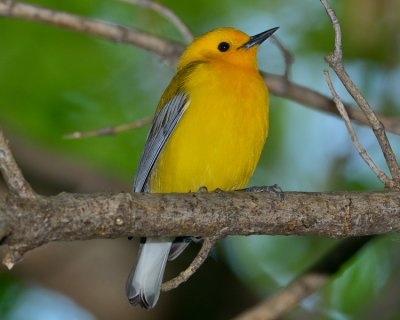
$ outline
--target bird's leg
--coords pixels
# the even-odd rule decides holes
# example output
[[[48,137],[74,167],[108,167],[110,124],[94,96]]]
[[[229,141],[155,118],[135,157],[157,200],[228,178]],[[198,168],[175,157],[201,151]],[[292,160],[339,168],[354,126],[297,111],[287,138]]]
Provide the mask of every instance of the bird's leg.
[[[275,184],[274,185],[268,186],[256,186],[238,190],[238,191],[251,192],[268,192],[279,193],[283,193],[283,192],[279,185]]]

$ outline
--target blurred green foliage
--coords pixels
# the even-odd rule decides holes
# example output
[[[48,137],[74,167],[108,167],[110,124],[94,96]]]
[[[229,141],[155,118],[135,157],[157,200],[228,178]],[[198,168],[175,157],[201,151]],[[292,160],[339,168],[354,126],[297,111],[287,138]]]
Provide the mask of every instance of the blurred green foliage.
[[[15,302],[23,291],[22,287],[16,279],[13,279],[3,274],[0,274],[0,316],[5,317],[11,311],[14,306]]]
[[[63,134],[79,130],[89,130],[126,123],[152,114],[160,96],[175,70],[152,54],[130,46],[112,43],[95,37],[45,25],[13,19],[0,18],[0,124],[13,133],[101,170],[114,174],[124,181],[131,181],[141,152],[148,127],[110,137],[78,140],[64,140]],[[271,127],[270,136],[251,184],[264,185],[277,183],[285,190],[322,191],[327,190],[365,190],[382,187],[353,149],[341,121],[331,116],[306,109],[284,99],[272,97],[271,102]],[[169,1],[161,1],[172,8],[196,35],[218,26],[231,25],[252,34],[277,25],[281,26],[278,35],[297,58],[291,76],[297,82],[328,94],[322,75],[323,57],[333,47],[333,32],[323,9],[318,1],[270,1],[258,0],[251,3],[236,1]],[[332,2],[342,22],[344,54],[352,76],[375,106],[390,115],[398,115],[400,102],[398,87],[400,80],[399,56],[400,10],[398,1],[349,0]],[[335,241],[325,239],[290,237],[258,237],[231,237],[221,246],[225,261],[244,284],[254,289],[261,297],[286,284],[325,252]],[[370,308],[377,296],[386,294],[384,290],[399,262],[395,257],[399,254],[398,243],[392,239],[384,238],[372,243],[343,267],[341,272],[330,283],[312,306],[318,317],[337,319],[357,319]],[[115,1],[96,0],[84,1],[61,1],[39,0],[30,2],[81,15],[136,27],[161,36],[182,41],[181,37],[171,24],[154,12]],[[283,69],[282,60],[277,49],[268,43],[259,53],[260,68],[280,73]],[[0,277],[0,315],[13,306],[9,295],[19,294],[14,281]],[[378,148],[367,129],[360,129],[361,138],[379,164],[384,164]],[[339,93],[348,99],[342,88]]]

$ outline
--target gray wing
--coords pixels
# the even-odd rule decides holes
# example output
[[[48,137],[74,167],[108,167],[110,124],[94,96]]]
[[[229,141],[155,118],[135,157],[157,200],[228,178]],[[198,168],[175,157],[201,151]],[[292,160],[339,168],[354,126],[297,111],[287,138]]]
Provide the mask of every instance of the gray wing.
[[[146,141],[143,153],[135,176],[133,190],[135,192],[148,192],[148,179],[157,160],[161,151],[162,150],[177,124],[181,118],[189,102],[188,95],[185,93],[179,93],[166,103],[157,114],[156,114]]]

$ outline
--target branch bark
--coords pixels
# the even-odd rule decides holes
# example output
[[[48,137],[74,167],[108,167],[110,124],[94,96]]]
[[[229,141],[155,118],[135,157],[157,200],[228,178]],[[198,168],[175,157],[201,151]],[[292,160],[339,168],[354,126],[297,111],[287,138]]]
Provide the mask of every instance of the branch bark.
[[[7,142],[1,130],[0,131],[0,172],[3,176],[8,187],[9,191],[23,199],[33,199],[36,197],[34,192],[28,183],[23,176],[21,171],[12,155]]]
[[[267,192],[234,192],[171,194],[132,194],[128,193],[76,194],[62,193],[53,197],[38,197],[34,199],[22,199],[10,194],[0,204],[0,221],[10,226],[11,231],[2,243],[7,244],[15,251],[15,262],[27,251],[52,241],[62,241],[85,240],[97,238],[118,238],[132,236],[182,236],[187,235],[211,237],[222,232],[226,235],[278,234],[285,235],[315,235],[335,238],[395,232],[400,232],[400,193],[392,191],[312,193],[292,192],[278,194]]]

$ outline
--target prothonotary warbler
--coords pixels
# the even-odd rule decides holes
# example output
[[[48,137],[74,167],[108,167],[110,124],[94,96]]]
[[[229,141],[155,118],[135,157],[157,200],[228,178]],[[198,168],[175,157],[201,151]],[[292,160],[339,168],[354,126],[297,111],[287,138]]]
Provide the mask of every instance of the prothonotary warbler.
[[[213,30],[195,39],[187,48],[179,60],[176,73],[160,100],[143,152],[134,181],[133,192],[173,193],[197,192],[199,189],[211,191],[218,189],[230,191],[244,188],[254,171],[268,133],[269,103],[269,95],[268,90],[258,70],[256,56],[258,46],[279,28],[273,28],[251,37],[236,29],[226,27]],[[142,238],[137,264],[130,273],[126,287],[127,296],[131,304],[138,304],[147,309],[154,307],[159,297],[161,283],[167,260],[172,260],[180,254],[190,241],[184,238]]]

